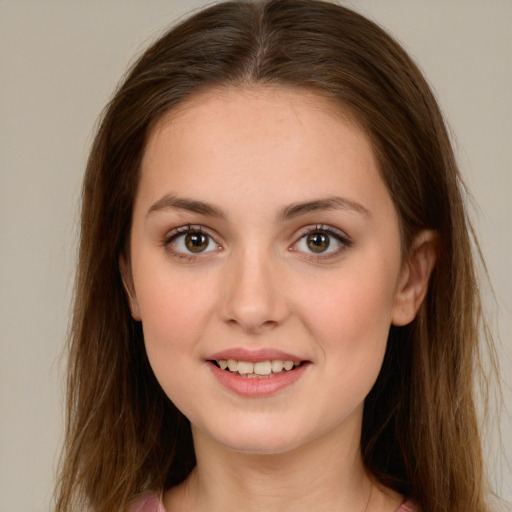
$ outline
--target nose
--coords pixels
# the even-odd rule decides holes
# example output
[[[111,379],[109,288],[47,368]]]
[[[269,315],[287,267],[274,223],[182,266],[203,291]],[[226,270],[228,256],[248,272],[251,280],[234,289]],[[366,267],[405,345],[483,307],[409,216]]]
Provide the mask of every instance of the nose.
[[[277,261],[271,256],[263,251],[241,251],[241,253],[232,255],[226,269],[225,279],[222,289],[222,299],[220,309],[221,315],[224,321],[249,333],[256,334],[276,327],[284,322],[290,313],[289,303],[286,297],[286,281]]]

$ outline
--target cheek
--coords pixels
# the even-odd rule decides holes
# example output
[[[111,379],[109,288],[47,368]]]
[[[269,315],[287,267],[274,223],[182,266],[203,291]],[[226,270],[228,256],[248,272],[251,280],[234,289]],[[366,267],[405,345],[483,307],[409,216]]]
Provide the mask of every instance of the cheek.
[[[213,311],[212,297],[216,295],[211,291],[214,286],[210,280],[195,276],[191,278],[186,271],[180,272],[158,272],[155,267],[151,267],[154,271],[149,273],[141,274],[139,281],[141,285],[137,291],[137,298],[139,305],[143,328],[146,347],[151,362],[155,361],[159,365],[174,366],[178,364],[184,364],[180,357],[192,354],[201,334]]]
[[[202,280],[185,278],[177,274],[156,278],[148,276],[141,281],[144,285],[138,292],[146,352],[152,369],[161,387],[172,402],[182,411],[188,411],[198,392],[196,381],[192,378],[203,363],[200,352],[200,340],[205,325],[210,317],[212,308],[211,300],[210,285]]]
[[[303,307],[304,314],[310,330],[320,342],[320,346],[327,360],[335,360],[336,364],[340,364],[349,371],[361,364],[380,364],[385,349],[392,316],[394,293],[394,272],[386,265],[369,263],[367,265],[342,269],[338,275],[326,277],[324,281],[314,288],[314,292],[304,299],[303,304],[309,303],[309,307]]]

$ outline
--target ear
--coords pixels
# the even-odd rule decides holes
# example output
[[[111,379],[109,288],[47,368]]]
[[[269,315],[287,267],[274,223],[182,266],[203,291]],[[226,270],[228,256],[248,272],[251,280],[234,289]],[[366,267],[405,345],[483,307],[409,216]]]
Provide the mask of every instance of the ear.
[[[127,260],[123,254],[119,258],[119,268],[124,289],[128,297],[131,313],[134,320],[139,321],[141,320],[140,309],[136,297],[130,263]]]
[[[437,236],[435,232],[431,230],[421,231],[414,241],[410,250],[408,259],[404,262],[395,297],[392,318],[392,324],[396,326],[401,326],[406,325],[414,319],[418,310],[426,295],[429,283],[429,279],[437,258]]]

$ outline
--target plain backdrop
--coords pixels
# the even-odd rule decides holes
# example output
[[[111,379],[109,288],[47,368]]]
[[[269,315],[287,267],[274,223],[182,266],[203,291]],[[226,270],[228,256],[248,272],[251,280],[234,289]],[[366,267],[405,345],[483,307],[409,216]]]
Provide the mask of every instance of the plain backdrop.
[[[206,3],[198,0],[0,0],[0,455],[0,512],[26,512],[51,510],[50,500],[63,429],[63,364],[60,358],[67,328],[75,260],[79,193],[86,158],[97,118],[129,63],[172,22],[190,10]],[[375,19],[398,38],[421,66],[434,88],[453,132],[460,165],[475,198],[474,217],[497,297],[497,307],[490,303],[493,326],[502,339],[500,351],[506,404],[511,408],[512,262],[512,0],[354,0],[346,3]],[[493,477],[505,498],[512,500],[512,472],[502,453],[512,460],[512,429],[510,416],[505,409],[502,415],[502,448],[497,445],[494,432],[486,450]]]

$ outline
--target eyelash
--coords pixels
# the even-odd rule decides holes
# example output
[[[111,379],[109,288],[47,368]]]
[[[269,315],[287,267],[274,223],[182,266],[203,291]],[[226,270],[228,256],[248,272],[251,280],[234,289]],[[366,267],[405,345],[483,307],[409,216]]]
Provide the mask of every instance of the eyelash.
[[[188,262],[194,261],[197,258],[204,257],[204,254],[213,251],[199,252],[196,254],[184,252],[176,249],[172,244],[181,237],[188,234],[203,234],[209,241],[208,245],[215,244],[218,248],[220,247],[215,240],[202,226],[197,225],[185,225],[177,228],[167,235],[162,245],[175,257],[181,260]]]
[[[333,238],[340,244],[339,248],[333,251],[316,253],[303,251],[307,258],[317,261],[334,258],[353,245],[352,240],[344,233],[330,226],[319,224],[302,229],[296,241],[290,246],[289,250],[299,252],[296,247],[300,242],[310,235],[316,233],[328,235],[329,239]],[[181,237],[188,234],[201,234],[208,238],[208,246],[213,243],[217,248],[221,247],[202,225],[186,225],[175,229],[165,237],[162,245],[175,257],[181,260],[185,260],[191,262],[198,258],[203,257],[213,250],[202,251],[195,254],[178,250],[172,244]]]
[[[317,225],[304,228],[301,233],[297,241],[291,246],[290,250],[295,251],[297,250],[295,246],[300,242],[310,235],[315,233],[324,234],[330,238],[334,238],[340,245],[340,247],[333,251],[325,252],[320,252],[316,254],[312,252],[304,252],[307,258],[312,259],[317,262],[328,259],[337,257],[348,248],[350,248],[353,244],[352,240],[343,232],[327,225],[317,224]]]

